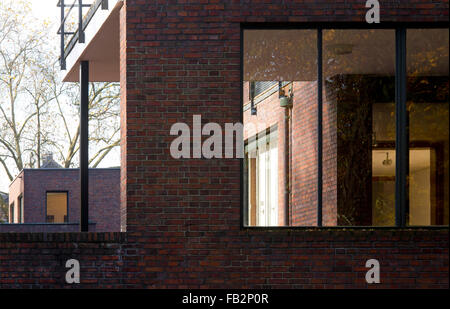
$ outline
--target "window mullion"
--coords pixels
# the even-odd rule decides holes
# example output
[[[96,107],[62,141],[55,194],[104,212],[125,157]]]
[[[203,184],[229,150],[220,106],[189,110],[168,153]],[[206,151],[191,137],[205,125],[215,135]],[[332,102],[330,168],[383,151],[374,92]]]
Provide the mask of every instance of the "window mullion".
[[[409,133],[408,118],[406,102],[406,28],[396,28],[396,72],[395,76],[396,114],[396,178],[395,188],[396,226],[403,227],[406,225],[406,211],[408,207],[409,200],[408,196],[409,152]]]

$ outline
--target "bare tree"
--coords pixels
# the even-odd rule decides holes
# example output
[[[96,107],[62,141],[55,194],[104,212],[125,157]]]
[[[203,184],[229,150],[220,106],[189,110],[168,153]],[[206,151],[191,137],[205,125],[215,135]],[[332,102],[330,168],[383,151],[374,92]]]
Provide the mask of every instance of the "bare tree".
[[[98,166],[107,155],[115,148],[119,146],[120,142],[119,105],[119,87],[117,83],[90,83],[89,106],[89,129],[90,157],[89,162],[90,166],[94,168]],[[59,154],[59,158],[65,168],[76,166],[78,162],[77,154],[79,150],[79,135],[80,131],[79,112],[80,104],[78,96],[79,88],[78,84],[64,84],[60,85],[55,81],[52,88],[56,112],[56,120],[64,133],[61,133],[52,140],[52,144]],[[60,95],[64,92],[64,96]]]
[[[1,119],[0,144],[0,163],[3,167],[9,179],[12,180],[13,175],[11,165],[11,161],[19,171],[24,168],[24,158],[26,154],[23,149],[29,147],[24,142],[24,138],[28,132],[30,120],[37,114],[25,106],[20,106],[20,102],[25,99],[24,95],[28,76],[32,68],[33,58],[41,47],[44,38],[43,34],[38,31],[31,31],[25,23],[22,14],[28,16],[30,11],[25,2],[19,1],[12,6],[6,6],[10,3],[2,2],[0,9],[0,20],[4,20],[1,26],[0,39],[0,112]]]
[[[58,161],[66,168],[78,166],[77,154],[79,149],[78,141],[80,129],[79,116],[79,85],[72,83],[62,83],[57,58],[52,49],[47,46],[53,46],[47,39],[53,37],[48,23],[38,21],[32,18],[29,6],[25,0],[14,1],[10,0],[0,2],[0,177],[6,176],[11,182],[15,174],[24,168],[33,168],[41,166],[43,155],[48,152],[56,153]],[[119,116],[119,86],[114,83],[90,83],[90,130],[89,134],[90,146],[90,167],[97,167],[114,148],[118,147],[120,135]]]

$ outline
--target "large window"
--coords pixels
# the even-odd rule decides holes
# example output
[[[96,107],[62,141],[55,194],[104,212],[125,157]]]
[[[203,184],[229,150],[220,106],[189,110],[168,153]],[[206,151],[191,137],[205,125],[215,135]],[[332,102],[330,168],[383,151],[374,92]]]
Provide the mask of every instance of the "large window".
[[[67,200],[68,200],[67,196],[67,192],[47,192],[47,202],[46,223],[64,223],[68,222],[67,210],[68,210]]]
[[[448,29],[398,29],[244,29],[243,34],[243,114],[245,153],[243,168],[243,224],[247,226],[415,226],[448,225],[449,138]]]

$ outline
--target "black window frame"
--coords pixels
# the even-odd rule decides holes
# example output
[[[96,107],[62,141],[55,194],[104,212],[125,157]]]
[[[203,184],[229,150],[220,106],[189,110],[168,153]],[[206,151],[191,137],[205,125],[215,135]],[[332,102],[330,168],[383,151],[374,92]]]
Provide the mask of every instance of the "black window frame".
[[[317,148],[318,162],[317,225],[313,226],[249,226],[244,224],[244,220],[248,217],[248,210],[245,206],[244,195],[244,158],[240,158],[240,229],[266,230],[293,229],[433,229],[449,229],[449,225],[410,226],[406,224],[406,213],[409,206],[409,198],[407,180],[409,165],[409,121],[406,103],[407,99],[406,42],[406,33],[408,29],[449,29],[449,22],[384,22],[376,24],[370,24],[362,22],[322,23],[240,23],[240,121],[243,125],[244,101],[243,87],[244,77],[244,30],[317,30],[317,102],[318,114],[317,118],[318,140]],[[395,30],[395,120],[396,136],[395,140],[396,160],[395,201],[395,226],[323,226],[322,207],[322,164],[323,160],[322,149],[323,144],[322,117],[323,110],[322,89],[323,84],[322,51],[322,32],[329,29],[342,29],[355,30],[374,29]]]

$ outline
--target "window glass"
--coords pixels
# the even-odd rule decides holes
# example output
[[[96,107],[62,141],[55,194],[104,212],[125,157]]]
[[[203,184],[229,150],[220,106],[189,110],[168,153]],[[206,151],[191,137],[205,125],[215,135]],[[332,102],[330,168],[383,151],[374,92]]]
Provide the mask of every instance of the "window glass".
[[[62,223],[67,222],[67,192],[47,192],[47,208],[46,223]]]
[[[414,226],[449,225],[449,86],[449,29],[408,29],[407,34],[407,107],[409,118],[409,207],[406,220],[407,224]]]
[[[16,223],[15,220],[15,209],[14,204],[13,202],[10,206],[10,223]]]
[[[243,116],[245,149],[244,170],[244,225],[253,226],[309,226],[317,224],[317,73],[317,30],[244,30],[244,112]]]
[[[334,226],[395,226],[395,220],[395,30],[336,30],[323,30],[323,225]]]
[[[409,135],[408,205],[406,223],[414,226],[449,225],[449,86],[448,77],[449,63],[448,29],[407,29],[407,103],[408,123],[396,123],[396,55],[396,29],[324,29],[322,33],[322,183],[322,226],[396,226],[396,125],[405,125]],[[243,183],[244,193],[244,224],[248,226],[316,226],[318,217],[318,143],[317,30],[244,30],[243,55],[243,111],[245,151]]]

